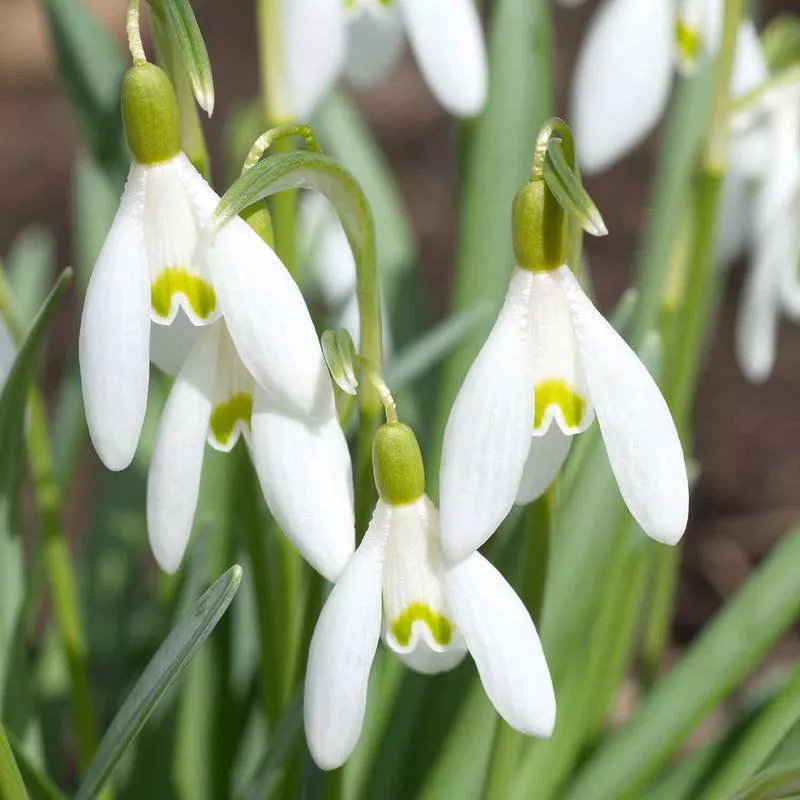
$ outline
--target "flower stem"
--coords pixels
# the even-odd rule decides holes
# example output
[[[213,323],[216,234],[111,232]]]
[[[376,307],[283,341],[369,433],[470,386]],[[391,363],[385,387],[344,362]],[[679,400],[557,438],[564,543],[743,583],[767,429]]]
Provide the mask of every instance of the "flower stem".
[[[140,29],[140,0],[129,0],[126,19],[126,27],[129,49],[134,65],[139,66],[147,63],[147,59],[145,53],[142,41]]]
[[[540,624],[544,596],[551,539],[554,522],[558,482],[554,482],[545,493],[528,507],[525,519],[525,553],[520,584],[520,594],[535,624]],[[484,796],[485,800],[505,800],[511,795],[524,736],[500,719],[496,730],[492,756]]]
[[[52,455],[47,426],[45,405],[39,390],[32,389],[29,396],[28,451],[40,520],[44,536],[45,562],[50,585],[53,615],[66,658],[69,673],[72,707],[76,725],[79,761],[83,771],[87,768],[97,748],[97,734],[92,705],[85,638],[80,617],[75,576],[69,552],[61,526],[61,495],[53,473]]]
[[[0,796],[5,800],[28,800],[28,794],[3,726],[0,723]]]

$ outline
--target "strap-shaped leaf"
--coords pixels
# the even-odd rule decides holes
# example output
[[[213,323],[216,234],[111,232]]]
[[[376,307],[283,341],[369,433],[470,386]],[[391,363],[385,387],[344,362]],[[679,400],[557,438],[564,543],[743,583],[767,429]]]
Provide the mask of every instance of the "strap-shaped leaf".
[[[582,185],[579,174],[567,163],[561,139],[554,137],[548,142],[547,157],[545,164],[544,176],[548,187],[566,213],[576,221],[589,234],[595,236],[604,236],[609,233],[598,209]]]
[[[151,7],[156,13],[161,14],[167,25],[168,34],[177,44],[196,99],[199,105],[211,116],[214,108],[215,98],[213,80],[208,52],[201,32],[189,0],[150,0]]]
[[[332,378],[343,392],[353,396],[357,394],[358,381],[355,372],[355,363],[357,356],[351,336],[347,330],[340,329],[335,331],[329,330],[324,331],[321,338],[322,351]]]
[[[158,702],[181,675],[197,651],[213,630],[235,596],[242,577],[241,567],[235,564],[203,594],[196,604],[192,616],[179,623],[168,636],[144,671],[107,731],[89,768],[84,782],[76,796],[76,800],[88,800],[97,796],[109,778],[118,761],[134,741]]]
[[[744,784],[729,800],[782,800],[796,797],[800,790],[800,764],[794,763],[771,768],[760,773]]]

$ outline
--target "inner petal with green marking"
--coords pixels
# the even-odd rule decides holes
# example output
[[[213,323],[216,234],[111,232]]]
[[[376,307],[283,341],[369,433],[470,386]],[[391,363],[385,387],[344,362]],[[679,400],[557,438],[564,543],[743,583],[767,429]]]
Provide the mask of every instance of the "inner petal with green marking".
[[[535,387],[534,408],[534,428],[538,429],[542,427],[549,408],[555,405],[560,411],[564,423],[570,430],[579,428],[587,410],[587,402],[585,398],[578,394],[562,379],[547,379],[538,383]]]
[[[414,602],[405,608],[402,613],[393,620],[390,626],[390,632],[400,646],[407,647],[411,644],[413,626],[416,621],[421,621],[427,626],[435,642],[442,647],[447,646],[451,641],[454,629],[453,623],[441,614],[422,602]]]
[[[682,60],[689,64],[694,64],[700,56],[702,48],[702,36],[699,30],[697,30],[687,25],[685,21],[678,19],[675,32],[676,42],[679,54]]]
[[[192,321],[201,322],[208,320],[217,311],[217,300],[213,286],[197,274],[186,268],[178,266],[169,266],[160,271],[157,277],[151,284],[151,305],[154,314],[162,320],[171,320],[175,312],[177,304],[183,304]]]
[[[209,430],[210,443],[217,449],[228,451],[234,446],[240,434],[250,430],[253,405],[253,394],[246,392],[241,392],[231,396],[225,401],[214,406],[210,417]]]

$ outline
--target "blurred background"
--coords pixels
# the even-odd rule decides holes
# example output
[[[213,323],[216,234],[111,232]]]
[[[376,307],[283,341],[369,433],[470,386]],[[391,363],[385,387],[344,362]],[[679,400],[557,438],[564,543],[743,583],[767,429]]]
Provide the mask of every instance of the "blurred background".
[[[683,645],[744,580],[752,568],[800,514],[800,329],[783,321],[776,366],[769,383],[759,388],[745,382],[733,356],[733,320],[743,272],[741,263],[732,271],[702,382],[696,413],[697,453],[701,469],[685,544],[674,647]],[[69,263],[72,251],[69,205],[73,167],[80,148],[77,126],[58,82],[41,8],[34,0],[0,0],[0,254],[7,255],[18,233],[35,224],[50,232],[60,268]],[[376,134],[396,176],[413,225],[421,273],[428,288],[431,319],[442,316],[447,306],[455,242],[457,124],[435,103],[408,55],[404,64],[381,88],[354,96]],[[639,238],[657,144],[658,132],[637,153],[603,175],[586,182],[608,225],[610,237],[586,242],[587,253],[600,308],[607,311],[627,285]],[[220,189],[223,136],[219,123],[258,92],[253,4],[239,0],[197,0],[196,11],[209,48],[217,91],[217,114],[204,124]],[[578,10],[556,10],[558,114],[567,115],[566,99],[577,48],[596,3],[591,0]],[[57,375],[74,351],[79,317],[73,293],[50,342],[46,375]],[[79,520],[99,482],[102,466],[87,446],[81,457],[68,501],[68,519]],[[86,4],[122,44],[124,33],[125,0],[86,0]],[[783,11],[797,10],[796,0],[762,0],[762,22]],[[776,658],[800,657],[800,637],[786,639]],[[487,269],[510,270],[512,264],[486,264]]]

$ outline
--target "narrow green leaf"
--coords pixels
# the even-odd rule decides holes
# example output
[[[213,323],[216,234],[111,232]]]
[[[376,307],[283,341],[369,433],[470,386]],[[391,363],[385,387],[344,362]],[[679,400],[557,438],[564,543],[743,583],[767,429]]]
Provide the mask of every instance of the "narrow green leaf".
[[[493,316],[499,309],[506,293],[514,260],[511,231],[511,207],[515,194],[528,178],[538,129],[550,114],[553,103],[551,67],[552,39],[551,4],[542,0],[497,0],[493,5],[492,21],[488,44],[490,85],[484,114],[469,129],[468,146],[463,165],[462,203],[460,207],[458,252],[451,311],[466,311],[483,302],[489,302]],[[436,497],[442,434],[453,402],[468,369],[490,331],[492,318],[475,327],[450,356],[445,364],[427,457],[430,493]]]
[[[210,61],[204,40],[189,0],[148,0],[155,12],[162,14],[167,24],[168,35],[177,45],[186,71],[189,77],[193,92],[198,104],[206,111],[209,117],[213,114],[215,98]]]
[[[53,783],[51,779],[39,771],[33,763],[27,756],[13,736],[9,733],[8,738],[20,772],[32,800],[66,800],[66,795]]]
[[[322,352],[332,378],[342,391],[353,396],[357,395],[358,382],[355,372],[355,362],[357,357],[352,339],[348,331],[343,329],[324,331],[321,337]]]
[[[6,258],[8,278],[14,298],[14,306],[16,317],[21,326],[27,328],[40,308],[52,284],[55,267],[55,241],[51,232],[40,226],[32,226],[21,232],[14,242]]]
[[[235,565],[217,580],[198,601],[193,616],[177,624],[151,660],[107,731],[90,766],[83,784],[76,796],[76,800],[87,800],[97,796],[110,777],[115,766],[139,733],[158,702],[181,675],[197,651],[213,630],[232,601],[240,584],[242,574],[241,567]]]
[[[390,359],[386,371],[386,382],[394,391],[398,391],[410,385],[450,353],[476,326],[486,319],[489,313],[489,306],[484,304],[451,317],[422,335],[398,354]]]
[[[783,688],[749,726],[734,748],[727,754],[724,763],[714,775],[701,796],[701,800],[722,800],[732,792],[764,765],[789,732],[800,719],[800,668],[796,668]]]
[[[544,177],[548,187],[568,216],[572,217],[588,234],[595,236],[607,236],[608,230],[596,206],[584,188],[579,176],[567,163],[563,149],[563,141],[553,137],[548,144],[547,158],[545,164]]]
[[[4,728],[0,724],[0,796],[5,800],[28,800],[28,794]]]
[[[80,128],[82,136],[94,158],[117,183],[121,184],[127,171],[129,159],[124,140],[120,104],[120,86],[127,62],[110,35],[95,19],[80,0],[42,0],[54,45],[57,67]]]
[[[666,678],[656,686],[634,715],[587,764],[566,796],[570,800],[614,800],[620,796],[636,795],[662,767],[700,720],[734,689],[794,620],[800,610],[800,596],[796,589],[796,576],[800,561],[800,529],[788,535],[747,583],[709,624]]]
[[[302,694],[298,690],[281,717],[278,724],[270,737],[269,745],[263,758],[246,784],[237,796],[239,800],[267,800],[272,796],[284,771],[287,760],[292,751],[297,740],[302,726]]]
[[[795,763],[776,767],[766,770],[745,783],[729,800],[782,800],[795,797],[800,793],[800,765]]]

